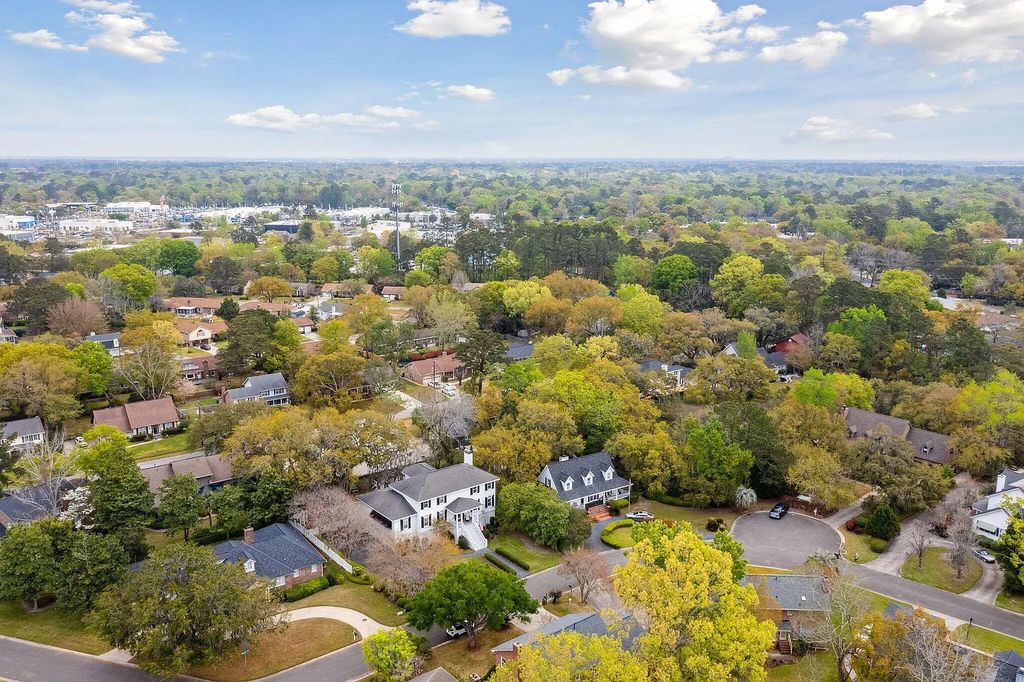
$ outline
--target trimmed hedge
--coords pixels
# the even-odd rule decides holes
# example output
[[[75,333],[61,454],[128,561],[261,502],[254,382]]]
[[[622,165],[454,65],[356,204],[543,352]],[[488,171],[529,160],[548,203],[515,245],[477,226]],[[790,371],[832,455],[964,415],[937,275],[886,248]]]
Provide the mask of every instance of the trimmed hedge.
[[[495,552],[502,557],[524,570],[530,571],[530,565],[513,555],[503,548],[496,548]]]
[[[879,553],[884,552],[890,542],[881,538],[874,537],[870,537],[868,541],[869,548],[874,552]]]
[[[615,549],[621,549],[626,546],[611,538],[612,532],[619,528],[626,527],[633,527],[634,521],[630,519],[622,519],[608,524],[601,532],[600,538],[603,543]]]
[[[290,602],[297,601],[329,587],[329,579],[326,577],[319,577],[284,591],[282,596],[285,602]]]
[[[484,559],[499,569],[514,575],[516,575],[516,570],[501,561],[498,557],[493,554],[488,552],[483,555]]]
[[[609,501],[607,505],[610,509],[621,510],[626,508],[628,504],[628,499],[617,499]]]

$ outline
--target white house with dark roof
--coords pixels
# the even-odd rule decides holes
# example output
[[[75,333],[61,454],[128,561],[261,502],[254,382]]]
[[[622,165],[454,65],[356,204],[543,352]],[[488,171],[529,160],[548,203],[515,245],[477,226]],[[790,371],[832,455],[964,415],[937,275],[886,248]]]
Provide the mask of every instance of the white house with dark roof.
[[[263,401],[269,406],[278,406],[290,404],[290,395],[287,383],[282,374],[280,372],[270,374],[254,376],[247,378],[243,385],[238,388],[225,390],[223,401],[227,404],[241,402],[254,402]]]
[[[971,520],[972,528],[977,535],[991,539],[999,538],[1007,529],[1011,513],[1006,508],[1010,501],[1024,501],[1024,472],[1009,468],[1005,468],[996,478],[995,492],[980,499],[972,505]]]
[[[107,351],[110,356],[115,357],[119,357],[122,353],[120,342],[121,332],[112,332],[99,334],[95,333],[91,333],[85,339],[85,341],[91,341],[101,344]]]
[[[574,458],[564,458],[546,465],[537,478],[542,484],[555,490],[560,499],[576,507],[585,508],[604,504],[611,500],[629,498],[632,483],[618,475],[608,451],[602,451]]]
[[[407,466],[402,472],[403,477],[386,488],[361,495],[358,499],[369,508],[371,517],[391,529],[396,536],[409,535],[431,531],[438,520],[448,522],[455,538],[465,537],[471,549],[478,550],[488,546],[481,529],[492,519],[496,504],[496,488],[498,477],[472,465],[470,455],[467,462],[439,469],[424,463]]]
[[[11,447],[17,449],[27,449],[39,444],[44,440],[45,430],[39,415],[28,418],[4,422],[2,426],[2,437],[9,442]]]

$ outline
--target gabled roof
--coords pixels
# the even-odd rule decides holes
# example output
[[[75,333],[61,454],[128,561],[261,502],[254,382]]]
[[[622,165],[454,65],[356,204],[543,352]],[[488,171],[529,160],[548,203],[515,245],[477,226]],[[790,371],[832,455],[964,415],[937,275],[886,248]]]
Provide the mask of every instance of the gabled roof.
[[[525,360],[533,356],[534,350],[533,344],[527,343],[511,344],[506,350],[504,355],[506,359],[515,362]]]
[[[366,493],[358,497],[358,500],[390,521],[395,521],[412,516],[417,513],[404,496],[389,488]]]
[[[267,578],[275,578],[289,575],[296,570],[325,562],[325,560],[297,530],[288,524],[278,523],[256,530],[253,534],[253,545],[240,540],[232,540],[215,545],[213,549],[219,560],[225,562],[244,562],[250,559],[255,560],[255,574]]]
[[[1024,481],[1024,471],[1019,470],[1007,467],[1000,474],[1004,476],[1005,482],[1004,487],[1010,487],[1018,483]]]
[[[447,505],[446,509],[451,512],[457,514],[467,512],[482,507],[482,503],[474,499],[465,497],[460,497]]]
[[[156,493],[167,478],[174,475],[192,475],[197,479],[208,478],[207,484],[213,485],[233,480],[234,474],[230,462],[217,454],[211,455],[197,455],[176,460],[165,464],[154,466],[140,466],[140,471],[147,480],[151,492]]]
[[[45,432],[40,416],[33,417],[5,422],[2,423],[3,439],[10,440],[18,436],[25,436]]]
[[[261,390],[268,390],[278,388],[287,388],[287,383],[282,373],[278,372],[269,374],[252,376],[246,379],[246,385]]]
[[[129,403],[123,406],[93,411],[93,423],[111,425],[126,433],[130,433],[136,429],[177,422],[181,419],[171,397],[165,397],[159,399]]]
[[[892,620],[896,618],[900,614],[913,614],[913,608],[907,605],[895,602],[890,602],[882,612],[882,616],[887,619]]]
[[[741,580],[741,584],[753,584],[758,591],[771,596],[782,611],[822,611],[825,601],[823,580],[820,576],[806,575],[791,575],[781,574],[761,575],[753,574],[745,577]]]
[[[411,679],[409,682],[458,682],[456,678],[449,673],[449,672],[442,667],[424,673]]]
[[[628,481],[617,474],[610,455],[606,450],[595,453],[550,463],[546,467],[553,480],[559,483],[555,487],[555,491],[563,501],[573,500],[590,495],[612,490],[629,485]],[[572,488],[566,492],[561,484],[568,479],[572,479]],[[611,480],[605,480],[602,474],[610,468],[614,471]],[[584,476],[590,473],[594,474],[591,485],[584,484]]]
[[[108,333],[92,333],[83,340],[86,341],[92,341],[106,345],[111,343],[116,340],[119,340],[121,336],[121,332],[110,332]]]
[[[556,635],[563,632],[573,631],[585,635],[601,637],[610,634],[606,623],[599,614],[591,613],[577,613],[558,618],[543,624],[534,631],[529,632],[504,642],[491,649],[491,653],[512,652],[518,646],[527,645],[537,639],[538,635]],[[637,625],[631,622],[631,627],[622,644],[624,648],[629,648],[634,640],[643,630]]]
[[[0,498],[0,539],[5,535],[8,523],[28,523],[48,516],[51,512],[52,504],[50,500],[51,492],[46,483],[32,486],[10,490],[8,495]],[[57,484],[57,494],[61,496],[78,486],[82,479],[61,479]]]
[[[846,407],[844,417],[848,429],[855,429],[854,437],[863,437],[881,425],[887,426],[892,435],[906,439],[911,429],[910,421],[853,407]]]
[[[949,437],[938,433],[912,427],[909,432],[907,438],[913,447],[915,458],[938,464],[948,464],[951,456]]]
[[[437,497],[454,493],[472,486],[482,485],[487,482],[496,481],[498,477],[474,466],[467,464],[462,463],[432,471],[419,473],[403,480],[391,484],[391,488],[418,502],[429,500]]]

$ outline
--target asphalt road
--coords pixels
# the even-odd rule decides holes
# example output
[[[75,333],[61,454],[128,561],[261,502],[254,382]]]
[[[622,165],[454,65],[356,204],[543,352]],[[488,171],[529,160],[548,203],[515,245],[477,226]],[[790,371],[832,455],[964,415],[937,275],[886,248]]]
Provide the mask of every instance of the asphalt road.
[[[771,519],[766,511],[744,515],[733,524],[732,535],[743,544],[747,561],[751,564],[789,569],[798,567],[806,561],[807,556],[817,551],[838,552],[841,545],[841,537],[837,531],[821,520],[791,512],[779,520]]]

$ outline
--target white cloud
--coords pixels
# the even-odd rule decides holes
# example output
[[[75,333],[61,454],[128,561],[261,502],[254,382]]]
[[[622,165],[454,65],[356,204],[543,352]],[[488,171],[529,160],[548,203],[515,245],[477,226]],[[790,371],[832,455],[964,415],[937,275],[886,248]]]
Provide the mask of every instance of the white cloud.
[[[935,105],[919,102],[919,103],[898,107],[885,117],[889,120],[896,121],[919,120],[936,118],[945,113],[954,114],[963,114],[968,113],[972,110],[962,105],[947,106],[949,107]]]
[[[709,62],[720,45],[738,42],[744,32],[734,24],[746,23],[765,13],[764,9],[756,5],[745,5],[727,15],[713,0],[690,0],[684,3],[673,0],[600,0],[590,4],[591,15],[583,30],[599,49],[611,59],[631,69],[665,69],[674,71],[688,68],[692,64]]]
[[[309,113],[300,114],[282,105],[273,105],[248,112],[228,115],[225,120],[229,124],[245,127],[251,127],[280,132],[299,132],[305,130],[334,127],[353,128],[362,133],[376,133],[397,131],[403,127],[399,120],[392,120],[396,115],[396,110],[409,111],[400,107],[367,106],[367,114],[361,114],[344,112],[332,114]],[[414,124],[409,127],[419,130],[431,130],[440,126],[436,121],[427,121]]]
[[[726,50],[716,53],[714,60],[719,63],[731,63],[743,60],[747,55],[747,53],[741,50],[730,49],[732,50]]]
[[[511,24],[504,6],[496,3],[479,0],[413,0],[407,4],[407,10],[421,13],[403,25],[397,26],[395,30],[414,36],[433,38],[442,38],[468,35],[492,37],[508,32]]]
[[[883,10],[866,12],[863,16],[868,26],[870,39],[877,44],[899,44],[917,48],[940,62],[974,61],[995,62],[1015,60],[1024,57],[1024,3],[1019,0],[924,0],[918,5],[905,4],[895,5]]]
[[[782,61],[798,61],[808,68],[814,69],[824,67],[834,59],[842,49],[848,39],[844,33],[836,31],[822,31],[811,36],[803,36],[788,44],[762,47],[760,54],[760,60],[770,63]]]
[[[755,24],[746,28],[744,34],[747,39],[752,42],[763,43],[768,43],[777,41],[788,27],[783,26],[777,27]]]
[[[398,95],[395,99],[399,101],[404,101],[416,98],[420,96],[420,93],[417,91],[411,91]]]
[[[461,85],[451,85],[446,88],[447,92],[456,97],[477,101],[487,101],[495,99],[495,93],[489,89],[468,84]]]
[[[835,30],[841,27],[833,22],[823,20],[818,22],[817,23],[817,27],[821,30]]]
[[[374,105],[366,108],[366,112],[371,115],[384,118],[405,119],[414,118],[419,116],[419,112],[415,110],[399,106],[394,106]]]
[[[782,141],[788,143],[795,143],[808,140],[814,140],[832,143],[861,142],[883,141],[893,139],[893,135],[877,129],[860,126],[850,121],[819,115],[808,118],[800,128],[783,137]]]
[[[45,29],[24,33],[11,33],[11,41],[44,49],[82,51],[96,48],[145,62],[158,63],[166,60],[166,54],[183,51],[175,38],[163,31],[150,30],[148,20],[153,16],[143,12],[132,2],[105,0],[65,0],[65,3],[78,8],[65,14],[65,21],[82,27],[91,32],[90,37],[81,45],[66,43],[57,35]]]
[[[636,68],[632,69],[621,66],[605,68],[594,64],[578,68],[577,73],[583,81],[592,84],[611,84],[633,89],[687,89],[693,84],[691,79],[682,77],[667,69],[650,69]]]
[[[19,44],[42,49],[58,50],[83,51],[87,49],[83,46],[64,42],[60,37],[48,30],[44,29],[40,29],[30,32],[12,32],[9,37],[12,42]]]
[[[550,79],[552,83],[558,86],[563,86],[576,75],[576,69],[568,68],[563,68],[548,72],[546,75]]]

